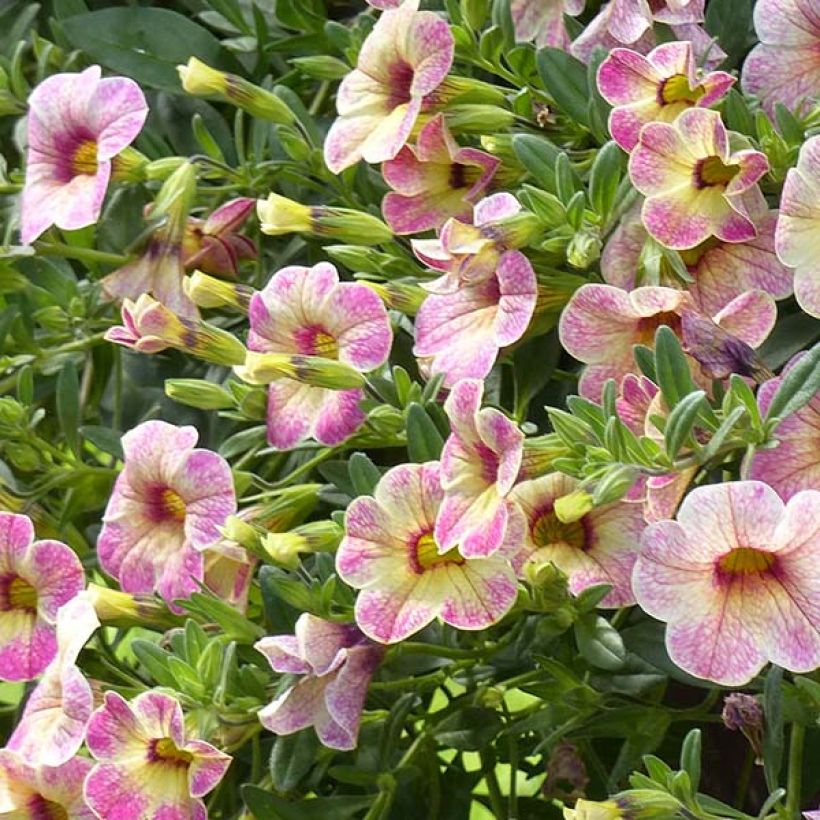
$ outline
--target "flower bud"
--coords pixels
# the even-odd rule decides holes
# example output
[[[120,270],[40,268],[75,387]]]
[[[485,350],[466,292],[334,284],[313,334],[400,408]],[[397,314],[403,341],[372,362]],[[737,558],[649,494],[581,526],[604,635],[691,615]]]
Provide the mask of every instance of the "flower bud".
[[[494,108],[505,104],[506,98],[505,92],[498,87],[484,81],[469,77],[451,75],[446,77],[431,96],[435,108],[446,106],[452,109],[452,103],[458,103],[459,107],[471,104],[483,108]],[[478,0],[487,6],[486,0]],[[482,25],[486,18],[485,16],[482,20]],[[490,125],[487,130],[493,130]]]
[[[245,313],[248,311],[251,299],[255,291],[250,286],[228,282],[208,275],[200,271],[194,271],[192,275],[183,281],[183,288],[187,296],[197,305],[204,308],[215,308],[227,306],[234,307]]]
[[[224,524],[219,528],[221,533],[227,540],[232,541],[254,552],[259,550],[260,539],[262,534],[258,529],[242,517],[235,515],[231,515],[226,519]]]
[[[566,524],[576,522],[593,509],[594,505],[592,495],[581,489],[555,500],[554,511],[556,516],[561,522]]]
[[[296,527],[289,532],[279,533],[270,533],[262,538],[262,547],[275,562],[291,569],[295,569],[299,564],[299,553],[335,552],[344,533],[343,529],[332,520],[312,522]]]
[[[575,808],[571,809],[565,807],[563,810],[563,816],[565,820],[624,820],[625,816],[622,812],[618,804],[612,801],[596,802],[580,799],[575,804]]]
[[[112,159],[111,174],[111,179],[118,182],[143,182],[146,178],[146,170],[149,164],[148,158],[140,152],[129,146],[124,149]]]
[[[422,303],[428,295],[424,289],[414,284],[390,281],[382,283],[363,281],[364,284],[373,290],[389,308],[397,310],[408,316],[414,316],[418,311]]]
[[[336,390],[344,390],[362,387],[365,383],[365,378],[359,371],[340,361],[313,356],[277,353],[263,353],[248,350],[244,363],[233,368],[240,379],[251,384],[266,384],[281,378],[290,378],[304,383]]]
[[[164,386],[166,395],[176,402],[202,410],[216,410],[231,409],[235,407],[234,397],[222,387],[201,379],[167,379]]]
[[[164,629],[175,625],[179,622],[169,611],[152,596],[137,596],[92,583],[86,589],[97,616],[102,623],[119,626],[157,626]]]
[[[345,77],[351,70],[347,63],[329,55],[314,55],[290,59],[291,63],[308,76],[318,79],[337,81]]]
[[[555,433],[524,439],[522,462],[518,477],[519,481],[535,478],[552,471],[552,467],[555,459],[567,457],[572,454],[569,449]]]
[[[153,160],[146,165],[144,169],[145,177],[148,181],[164,181],[170,176],[183,164],[188,161],[183,157],[164,157],[157,160]]]
[[[585,270],[600,257],[602,242],[597,231],[587,231],[581,230],[574,235],[567,249],[567,259],[570,265],[581,270]]]
[[[453,133],[473,133],[482,134],[488,131],[503,131],[509,128],[515,120],[515,116],[512,112],[494,105],[480,104],[461,104],[450,107],[444,111],[445,120]]]

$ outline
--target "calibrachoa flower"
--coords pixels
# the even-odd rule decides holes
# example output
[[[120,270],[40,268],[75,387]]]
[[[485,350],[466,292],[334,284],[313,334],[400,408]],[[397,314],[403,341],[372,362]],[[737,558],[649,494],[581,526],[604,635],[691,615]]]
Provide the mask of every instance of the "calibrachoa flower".
[[[57,654],[56,620],[59,609],[78,594],[84,587],[84,573],[77,555],[65,544],[52,540],[36,540],[31,520],[25,515],[0,512],[0,680],[13,681],[30,680],[40,675]]]
[[[442,551],[457,547],[462,555],[469,558],[487,556],[499,549],[505,541],[520,541],[523,537],[523,524],[518,508],[507,499],[521,468],[524,436],[518,426],[500,411],[494,408],[481,408],[484,383],[471,378],[457,382],[444,404],[452,431],[445,444],[441,457],[441,481],[444,497],[436,519],[435,538]]]
[[[277,673],[303,675],[298,682],[288,688],[258,713],[261,724],[277,735],[287,735],[313,725],[321,742],[328,747],[343,750],[355,749],[360,719],[370,681],[384,654],[383,647],[371,643],[355,626],[326,621],[304,612],[297,621],[294,635],[281,635],[264,638],[255,644],[255,648],[263,654]]]
[[[216,594],[219,598],[240,612],[246,612],[249,591],[253,578],[253,573],[258,561],[239,544],[223,539],[215,545],[206,549],[203,554],[204,558],[204,572],[203,581],[206,587]]]
[[[237,232],[256,205],[256,199],[242,197],[228,201],[215,210],[205,219],[189,217],[186,226],[186,234],[182,245],[183,264],[187,270],[198,269],[206,273],[227,275],[236,278],[240,260],[256,258],[257,252],[256,247],[251,239]]]
[[[735,298],[750,290],[762,290],[778,300],[792,294],[794,277],[792,271],[779,260],[775,252],[775,226],[778,221],[778,212],[768,209],[764,199],[753,197],[749,212],[757,230],[757,236],[746,242],[725,242],[712,237],[693,248],[681,251],[680,255],[693,281],[685,284],[670,269],[665,276],[663,267],[660,285],[682,288],[686,287],[695,305],[707,315],[716,315]],[[601,259],[601,271],[606,282],[628,290],[634,289],[638,283],[638,270],[641,257],[648,235],[640,218],[640,206],[632,209],[625,215],[605,246]]]
[[[820,393],[816,393],[807,404],[782,420],[772,435],[780,443],[774,449],[757,449],[749,463],[748,478],[764,481],[775,489],[783,500],[788,500],[802,489],[820,489]],[[758,390],[757,398],[761,413],[765,415],[777,390],[782,382],[783,377],[802,356],[798,355],[789,362],[781,375],[764,383]]]
[[[337,552],[336,563],[338,574],[347,583],[360,591],[355,606],[356,623],[369,638],[384,643],[396,643],[415,633],[437,617],[459,629],[480,630],[498,621],[512,607],[517,591],[515,573],[501,550],[489,558],[466,558],[456,549],[442,551],[434,536],[435,521],[443,498],[438,462],[407,464],[392,468],[379,481],[373,496],[358,497],[348,507],[345,519],[346,534]]]
[[[41,680],[29,697],[21,719],[6,746],[32,765],[58,766],[68,761],[76,754],[83,742],[86,726],[94,708],[92,688],[76,664],[80,651],[100,624],[88,593],[82,592],[60,608],[57,617],[57,655],[47,668]]]
[[[510,6],[517,42],[525,42],[534,41],[537,47],[551,46],[567,50],[571,41],[564,22],[564,15],[575,17],[584,11],[585,0],[511,0]]]
[[[794,289],[796,298],[803,310],[815,317],[820,318],[820,263],[817,252],[820,235],[820,136],[814,136],[805,142],[800,150],[797,166],[788,171],[781,198],[780,211],[776,229],[776,247],[779,258],[786,264],[794,268]]]
[[[83,794],[83,784],[94,763],[85,757],[75,757],[56,767],[42,765],[30,766],[13,752],[3,749],[0,753],[0,817],[22,820],[49,820],[53,818],[66,818],[70,820],[95,820],[98,816],[88,807]]]
[[[134,81],[123,77],[101,78],[100,66],[92,66],[82,72],[52,75],[36,87],[29,98],[27,167],[22,199],[22,241],[29,244],[53,224],[62,229],[73,230],[93,224],[98,219],[111,174],[113,159],[134,140],[144,124],[148,109],[143,93]]]
[[[803,491],[793,496],[786,505],[772,488],[759,481],[743,481],[695,488],[683,502],[675,521],[662,521],[647,527],[632,580],[639,606],[667,624],[666,643],[671,659],[688,673],[725,685],[745,685],[768,661],[794,672],[808,672],[820,666],[820,581],[815,570],[820,556],[820,491]]]
[[[180,704],[173,697],[152,691],[139,694],[130,704],[116,692],[108,691],[102,706],[94,713],[88,726],[86,743],[97,762],[84,783],[86,800],[98,816],[118,820],[141,820],[145,818],[172,818],[182,820],[207,820],[207,811],[201,799],[219,783],[231,762],[231,757],[205,741],[187,738]]]
[[[610,378],[619,379],[637,368],[633,354],[634,344],[652,345],[656,329],[661,325],[667,325],[680,335],[682,313],[696,310],[686,292],[664,287],[641,287],[629,292],[609,285],[587,284],[578,289],[570,300],[560,319],[559,332],[562,344],[570,354],[587,365],[579,383],[580,394],[598,401],[604,383]],[[761,291],[749,291],[734,299],[712,318],[720,327],[753,348],[757,348],[767,337],[776,320],[776,308],[771,296]]]
[[[328,263],[320,263],[311,268],[293,266],[277,271],[264,289],[252,297],[249,314],[251,329],[247,340],[251,351],[315,356],[338,361],[362,373],[378,368],[387,360],[392,342],[392,332],[384,304],[371,289],[360,283],[340,282],[335,267]],[[291,378],[282,378],[270,383],[268,401],[268,442],[278,449],[289,449],[305,438],[312,437],[325,445],[335,445],[352,435],[363,423],[365,416],[358,404],[364,396],[360,388],[337,390],[306,384]]]
[[[706,108],[721,98],[735,82],[735,78],[725,72],[712,72],[705,75],[699,74],[690,42],[670,42],[656,47],[646,57],[629,49],[619,48],[612,50],[598,69],[598,87],[603,97],[614,107],[609,118],[609,129],[613,138],[626,152],[630,152],[638,143],[641,127],[649,122],[658,121],[671,123],[682,111],[694,106]]]
[[[339,115],[328,133],[324,146],[326,166],[335,174],[363,159],[367,162],[376,163],[394,158],[407,140],[428,96],[441,84],[453,64],[454,40],[447,22],[431,11],[418,11],[419,0],[406,0],[401,6],[382,15],[361,48],[356,69],[344,78],[337,92],[337,108]]]
[[[489,373],[501,348],[517,341],[524,335],[534,312],[537,296],[536,278],[529,260],[520,251],[507,251],[500,257],[494,275],[475,284],[463,285],[454,292],[427,296],[416,315],[414,356],[428,361],[427,366],[431,374],[444,373],[444,386],[450,387],[463,378],[483,378]]]
[[[439,227],[450,217],[470,218],[472,211],[471,203],[486,189],[500,163],[498,159],[483,151],[473,148],[462,148],[454,141],[442,114],[436,114],[420,131],[415,146],[403,146],[396,156],[383,164],[382,172],[386,182],[394,190],[386,195],[382,203],[382,210],[385,220],[394,232],[400,234],[418,233]]]
[[[645,525],[640,505],[624,502],[618,502],[593,509],[573,523],[561,523],[554,510],[555,501],[578,490],[578,481],[561,473],[553,473],[516,485],[510,497],[522,510],[526,519],[526,545],[529,551],[528,561],[535,564],[551,563],[568,576],[569,591],[576,596],[588,587],[600,584],[610,584],[612,589],[601,602],[602,607],[619,607],[634,604],[634,598],[631,587],[631,574],[639,549],[640,538]]]
[[[739,242],[753,239],[757,234],[746,200],[751,196],[760,196],[756,184],[768,169],[768,161],[764,153],[750,149],[731,152],[727,133],[718,112],[699,108],[691,108],[682,112],[674,123],[652,122],[642,127],[638,144],[630,155],[629,172],[634,186],[647,197],[642,207],[642,218],[649,233],[663,245],[676,249],[692,248],[712,236],[728,242]]]
[[[179,427],[156,419],[142,423],[122,437],[125,465],[117,480],[103,518],[103,527],[96,544],[100,567],[119,581],[123,591],[135,593],[149,593],[155,590],[169,603],[178,598],[186,598],[199,589],[203,576],[203,551],[221,540],[219,528],[236,509],[236,500],[230,466],[221,456],[209,450],[194,448],[199,435],[192,426]]]
[[[820,86],[820,20],[814,0],[758,0],[754,8],[754,26],[760,43],[756,45],[745,59],[742,72],[742,84],[745,91],[759,97],[765,110],[770,114],[774,113],[776,103],[780,102],[788,108],[805,113],[817,97]]]

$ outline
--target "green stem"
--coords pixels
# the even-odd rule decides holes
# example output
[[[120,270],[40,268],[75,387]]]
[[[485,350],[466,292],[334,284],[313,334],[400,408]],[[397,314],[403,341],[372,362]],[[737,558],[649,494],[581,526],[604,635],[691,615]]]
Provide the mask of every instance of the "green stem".
[[[805,727],[797,723],[792,723],[789,752],[786,809],[786,816],[791,820],[800,820],[801,814],[800,809],[803,757],[805,738]]]
[[[495,756],[491,754],[488,749],[483,749],[479,752],[482,766],[482,772],[487,785],[490,803],[493,814],[497,820],[503,820],[509,816],[505,809],[504,800],[497,777],[495,770]]]
[[[128,262],[130,257],[124,255],[105,252],[94,249],[75,247],[60,243],[35,242],[34,246],[38,253],[45,256],[58,256],[86,262],[120,266]]]

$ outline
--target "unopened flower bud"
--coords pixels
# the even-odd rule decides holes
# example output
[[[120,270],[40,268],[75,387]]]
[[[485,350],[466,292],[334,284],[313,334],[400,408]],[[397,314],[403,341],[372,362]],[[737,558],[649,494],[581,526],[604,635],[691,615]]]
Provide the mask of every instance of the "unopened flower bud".
[[[518,477],[519,481],[535,478],[552,471],[552,467],[555,459],[569,456],[571,451],[555,433],[524,439],[522,462]]]
[[[227,540],[232,541],[254,552],[258,551],[261,537],[263,533],[243,517],[236,515],[232,515],[227,517],[224,524],[220,528],[220,532]]]
[[[365,383],[365,377],[358,371],[341,361],[312,356],[277,353],[263,353],[248,350],[244,363],[234,368],[239,378],[251,384],[267,384],[282,378],[289,378],[308,384],[338,390],[344,390],[362,387]]]
[[[448,75],[431,96],[435,107],[439,108],[442,106],[457,107],[453,104],[463,105],[472,104],[476,107],[491,108],[505,104],[506,98],[505,92],[499,87],[474,78],[454,75]],[[482,18],[482,25],[486,18]],[[487,130],[494,130],[489,126]]]
[[[567,249],[567,260],[571,266],[581,270],[585,270],[600,257],[602,245],[601,239],[597,232],[581,230],[573,236]]]
[[[183,280],[183,288],[187,296],[197,305],[204,308],[215,308],[227,306],[233,307],[245,313],[248,311],[251,299],[255,291],[249,286],[225,281],[208,275],[200,271],[194,271],[191,276]]]
[[[235,407],[233,396],[223,388],[215,384],[199,379],[167,379],[164,386],[166,395],[176,402],[203,410],[216,410],[231,409]]]
[[[379,295],[379,296],[389,308],[397,310],[408,316],[414,316],[418,311],[422,303],[428,295],[424,289],[414,284],[390,281],[382,283],[364,281],[361,283],[366,285]]]
[[[129,145],[112,159],[111,172],[111,179],[120,182],[143,182],[146,178],[146,171],[149,161],[147,157]]]
[[[348,64],[330,55],[312,55],[291,59],[290,62],[307,75],[317,79],[338,81],[345,77],[351,70]]]
[[[167,179],[182,165],[188,161],[183,157],[164,157],[147,163],[144,169],[145,178],[149,181],[163,181]]]
[[[288,532],[280,533],[270,533],[262,538],[262,547],[275,562],[291,569],[295,569],[299,564],[299,553],[335,552],[344,533],[343,529],[336,523],[328,520],[312,522],[299,526]]]
[[[581,489],[555,500],[554,511],[556,516],[561,522],[566,524],[576,522],[593,509],[594,505],[592,495]]]
[[[121,626],[145,625],[166,628],[176,625],[179,621],[158,600],[151,596],[134,595],[92,583],[86,589],[97,616],[103,624]]]
[[[480,104],[459,104],[445,110],[444,115],[447,124],[453,133],[476,133],[481,134],[490,131],[503,131],[508,129],[516,119],[514,113],[494,105]]]

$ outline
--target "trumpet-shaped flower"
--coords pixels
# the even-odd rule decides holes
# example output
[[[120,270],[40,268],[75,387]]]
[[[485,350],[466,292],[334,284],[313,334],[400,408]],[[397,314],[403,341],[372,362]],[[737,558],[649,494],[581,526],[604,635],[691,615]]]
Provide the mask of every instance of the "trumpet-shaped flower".
[[[87,746],[97,762],[86,779],[85,790],[86,800],[98,816],[118,820],[141,820],[145,818],[189,818],[193,820],[207,820],[207,811],[201,799],[219,783],[231,762],[231,758],[203,740],[189,739],[186,735],[181,707],[177,700],[167,695],[152,691],[141,693],[130,703],[117,693],[108,691],[102,706],[93,714],[87,730]]]
[[[453,293],[432,294],[425,299],[416,317],[414,355],[423,360],[429,359],[428,366],[431,374],[444,373],[444,386],[450,387],[463,378],[483,378],[489,373],[501,348],[517,341],[524,335],[534,312],[537,296],[536,278],[529,260],[520,251],[506,251],[500,258],[494,274],[475,284],[463,285]]]
[[[250,330],[248,344],[251,351],[316,356],[349,366],[356,373],[363,373],[381,366],[388,356],[392,342],[392,333],[386,310],[381,300],[371,289],[360,283],[340,283],[336,269],[328,263],[321,263],[311,268],[292,266],[278,271],[262,291],[253,296],[250,307]],[[270,384],[268,402],[268,442],[277,449],[288,449],[309,436],[326,445],[335,445],[352,435],[363,423],[365,416],[358,404],[364,395],[360,388],[336,390],[303,383],[292,378],[280,378]]]
[[[406,0],[401,6],[382,15],[361,48],[356,69],[346,76],[340,85],[337,96],[338,117],[330,129],[324,144],[325,163],[333,173],[338,173],[362,159],[372,164],[395,158],[407,140],[426,101],[446,77],[453,61],[454,41],[448,23],[433,12],[418,10],[419,0]]]
[[[240,612],[245,612],[247,608],[248,596],[257,559],[237,543],[224,539],[212,547],[207,548],[204,552],[204,574],[203,581],[206,587],[224,601]]]
[[[776,299],[783,299],[792,293],[794,276],[791,270],[779,260],[775,252],[775,227],[778,221],[778,213],[767,209],[765,199],[753,197],[749,211],[757,230],[757,237],[746,242],[725,242],[712,237],[691,249],[682,251],[680,255],[693,281],[685,285],[697,308],[708,315],[715,316],[735,298],[750,290],[762,290]],[[601,260],[601,268],[604,281],[630,291],[637,286],[640,261],[648,236],[640,218],[640,207],[635,207],[627,213],[605,246]],[[684,284],[672,270],[665,271],[662,265],[659,285],[682,288]]]
[[[783,499],[787,500],[801,490],[820,488],[820,391],[799,410],[783,419],[774,431],[772,436],[780,443],[776,448],[756,450],[749,464],[748,478],[764,481],[773,487]],[[782,382],[784,376],[799,359],[799,355],[790,361],[781,375],[764,383],[758,390],[757,399],[761,414],[766,413],[777,390]]]
[[[653,523],[645,531],[633,576],[633,585],[638,602],[649,614],[667,623],[666,643],[671,659],[688,673],[725,685],[745,685],[768,661],[794,672],[808,672],[820,665],[820,579],[814,570],[820,557],[820,492],[808,490],[795,494],[786,505],[769,485],[754,480],[698,487],[686,497],[675,520]]]
[[[562,523],[555,513],[555,501],[578,490],[578,481],[558,472],[518,484],[510,497],[522,509],[526,522],[526,546],[529,553],[527,561],[534,564],[552,563],[567,576],[570,593],[577,595],[588,587],[607,583],[613,587],[601,603],[602,607],[619,607],[634,604],[631,586],[631,574],[639,549],[640,538],[645,525],[640,505],[627,502],[619,502],[592,509],[573,523]]]
[[[594,400],[599,399],[603,385],[610,377],[620,381],[624,375],[637,369],[632,351],[635,344],[652,345],[656,329],[661,325],[668,326],[681,336],[681,318],[684,312],[696,310],[686,292],[664,287],[641,287],[629,292],[608,285],[588,284],[581,287],[570,300],[560,319],[559,332],[562,344],[570,354],[587,365],[579,383],[579,393]],[[721,328],[752,348],[758,347],[768,335],[776,320],[776,308],[771,296],[761,291],[750,291],[737,297],[711,319]]]
[[[327,747],[343,750],[355,749],[360,719],[370,681],[384,654],[383,647],[373,644],[354,626],[326,621],[304,612],[297,621],[294,635],[281,635],[264,638],[255,644],[256,649],[265,655],[275,672],[304,676],[257,714],[264,727],[278,735],[288,735],[312,725],[321,741]]]
[[[455,385],[444,405],[452,431],[445,444],[441,457],[441,481],[444,497],[436,519],[435,538],[443,551],[457,547],[462,555],[469,558],[489,556],[500,548],[505,541],[521,541],[523,537],[523,524],[518,508],[507,499],[521,469],[524,436],[516,424],[495,408],[481,408],[484,382],[466,378]]]
[[[134,81],[123,77],[101,78],[100,66],[92,66],[80,73],[64,73],[51,76],[37,86],[29,97],[27,169],[21,208],[21,239],[29,244],[53,224],[65,230],[77,229],[96,223],[111,176],[113,159],[134,140],[144,124],[148,109],[143,93]]]
[[[801,146],[797,167],[788,171],[781,198],[780,211],[776,229],[776,247],[779,258],[786,264],[794,268],[794,286],[795,296],[802,309],[814,317],[820,318],[820,264],[817,253],[818,243],[820,239],[820,136],[813,136]]]
[[[759,42],[745,58],[741,78],[744,91],[757,96],[768,113],[773,115],[777,102],[781,103],[791,110],[805,113],[817,99],[820,86],[820,20],[814,0],[759,0],[754,7],[754,26]]]
[[[84,585],[84,573],[78,558],[68,546],[55,540],[34,540],[34,530],[31,520],[25,515],[0,512],[0,680],[19,681],[31,680],[41,674],[57,654],[56,620],[59,608],[79,594]]]
[[[449,217],[469,218],[472,213],[471,203],[486,189],[500,163],[498,159],[483,151],[473,148],[462,148],[454,141],[442,114],[437,114],[420,130],[415,147],[404,146],[393,159],[386,161],[381,168],[384,178],[393,191],[386,195],[382,203],[383,215],[391,229],[397,234],[413,234],[440,227]]]
[[[514,27],[516,42],[534,41],[537,47],[551,46],[567,50],[570,44],[570,38],[564,22],[564,15],[575,17],[584,11],[585,0],[511,0],[510,6]]]
[[[0,752],[0,817],[18,820],[50,820],[54,818],[67,818],[71,820],[94,820],[97,816],[86,803],[83,792],[84,780],[93,766],[93,762],[83,757],[75,757],[56,767],[44,765],[30,765],[12,751],[3,748]]]
[[[418,631],[437,617],[458,629],[477,630],[485,628],[501,619],[512,606],[517,592],[515,574],[506,556],[506,547],[487,558],[465,558],[456,548],[444,552],[434,537],[435,522],[443,499],[438,462],[407,464],[392,468],[380,479],[373,496],[358,497],[348,507],[345,520],[346,534],[337,552],[336,563],[338,573],[344,581],[360,591],[355,606],[356,623],[369,638],[382,643],[396,643]]]
[[[209,274],[220,274],[237,278],[240,259],[256,258],[257,250],[253,241],[237,232],[257,204],[255,199],[241,197],[226,202],[214,211],[205,219],[189,217],[186,226],[186,233],[182,248],[183,264],[187,270],[198,269]]]
[[[82,592],[61,607],[57,615],[57,655],[47,668],[42,678],[29,697],[23,714],[7,744],[8,749],[15,752],[30,765],[59,766],[69,761],[78,751],[84,739],[86,727],[94,708],[92,688],[76,664],[80,650],[100,624],[88,593]]]
[[[699,108],[688,108],[673,123],[651,122],[644,126],[629,161],[629,173],[636,188],[646,196],[642,210],[643,221],[649,233],[661,244],[674,249],[692,248],[713,236],[729,243],[753,240],[758,233],[748,210],[747,198],[758,195],[756,183],[768,171],[768,161],[764,153],[750,149],[731,152],[727,133],[718,112]]]
[[[598,87],[603,97],[614,107],[609,118],[609,128],[614,140],[626,151],[630,153],[638,143],[641,128],[647,123],[657,121],[671,123],[682,111],[694,106],[706,108],[721,98],[735,82],[735,78],[725,72],[698,73],[691,42],[669,42],[656,47],[645,57],[637,52],[623,48],[615,48],[601,64],[598,73]]]
[[[97,550],[100,567],[119,581],[124,592],[149,593],[155,590],[169,603],[178,598],[186,598],[199,589],[204,570],[203,550],[216,544],[221,538],[219,528],[236,509],[236,500],[230,466],[222,457],[212,451],[194,448],[198,438],[197,430],[191,426],[180,427],[156,420],[145,422],[127,433],[121,438],[126,464],[117,480],[103,518],[103,527],[98,539]]]

